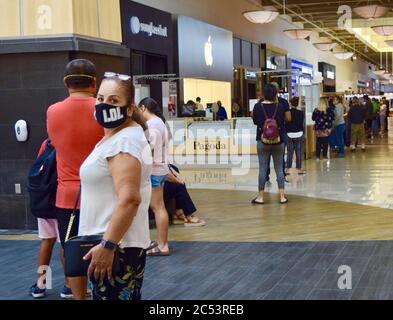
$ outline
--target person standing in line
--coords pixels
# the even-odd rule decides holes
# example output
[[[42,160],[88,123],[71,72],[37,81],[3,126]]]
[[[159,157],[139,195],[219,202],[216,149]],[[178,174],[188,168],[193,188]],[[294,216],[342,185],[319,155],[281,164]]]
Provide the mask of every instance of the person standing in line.
[[[345,157],[344,135],[345,127],[345,121],[344,117],[345,113],[345,108],[343,104],[343,100],[341,97],[337,96],[333,99],[335,119],[334,117],[333,134],[332,132],[333,139],[336,143],[335,144],[338,148],[338,157],[341,158]]]
[[[284,108],[285,113],[288,115],[285,120],[286,124],[287,123],[291,122],[291,118],[290,107],[289,102],[285,99],[277,95],[278,103],[280,103]],[[283,158],[283,168],[284,178],[287,174],[286,169],[285,152],[284,151]],[[269,159],[268,170],[267,168],[266,178],[268,183],[270,183],[270,161]],[[285,149],[287,145],[288,141],[288,139],[286,133],[287,132],[283,132],[284,144]],[[280,87],[278,83],[276,82],[271,82],[271,86],[272,84],[276,89],[279,94]],[[286,179],[286,178],[285,179],[285,182],[289,182]],[[285,131],[285,128],[281,129]]]
[[[289,202],[285,194],[285,177],[283,169],[283,163],[285,147],[283,141],[286,141],[285,124],[285,120],[289,120],[291,116],[289,111],[286,111],[285,107],[280,103],[278,103],[278,92],[275,86],[271,84],[267,84],[264,89],[264,100],[255,105],[253,112],[253,119],[254,123],[257,127],[257,132],[256,137],[259,162],[259,192],[257,197],[252,202],[252,204],[263,205],[265,196],[264,192],[267,179],[267,174],[270,158],[273,157],[274,164],[280,196],[280,204],[285,204]],[[262,141],[263,129],[265,125],[265,120],[276,120],[279,132],[279,142],[272,144],[266,144]]]
[[[379,116],[380,108],[380,104],[378,100],[374,98],[373,100],[372,98],[372,133],[373,137],[377,137],[378,136],[380,131],[379,128],[380,127],[379,122],[380,118]]]
[[[153,153],[153,167],[151,179],[152,189],[152,194],[150,206],[154,213],[157,227],[157,242],[152,242],[147,254],[149,256],[169,256],[170,252],[168,240],[169,218],[165,205],[164,198],[164,186],[169,173],[168,162],[168,131],[165,124],[165,120],[160,107],[156,101],[150,98],[145,98],[140,102],[138,107],[144,120],[146,122],[148,129],[149,142]]]
[[[287,174],[292,167],[293,155],[295,152],[296,156],[296,168],[299,174],[305,174],[305,172],[302,168],[303,146],[305,126],[305,116],[303,111],[297,109],[299,105],[299,97],[294,97],[291,101],[291,117],[292,121],[286,124],[286,128],[288,139],[288,146],[287,169]]]
[[[49,266],[54,246],[59,237],[58,236],[58,227],[56,219],[47,219],[37,218],[38,226],[38,235],[40,239],[40,247],[37,260],[38,274],[38,280],[45,275],[44,270],[41,270],[40,267],[45,266]],[[34,299],[40,299],[46,297],[46,289],[39,286],[37,281],[30,289],[30,293]],[[37,158],[45,151],[47,140],[45,140],[42,144],[38,153]]]
[[[329,136],[331,135],[333,128],[334,116],[335,118],[334,112],[332,108],[328,107],[328,102],[326,99],[322,99],[318,107],[313,111],[312,119],[315,123],[316,141],[316,158],[318,162],[320,160],[321,152],[323,156],[324,160],[328,160]]]
[[[144,122],[140,120],[134,101],[134,87],[130,76],[107,72],[98,92],[95,109],[97,121],[105,130],[105,135],[82,165],[80,171],[82,187],[79,236],[103,234],[102,242],[90,250],[83,259],[90,262],[88,270],[88,275],[93,286],[93,299],[101,301],[122,300],[141,300],[142,289],[146,259],[146,250],[150,243],[148,212],[151,193],[150,179],[152,158],[151,151],[144,132],[146,128]]]
[[[366,111],[361,105],[357,97],[353,98],[353,102],[348,114],[349,122],[351,126],[351,152],[354,152],[356,149],[356,145],[357,143],[361,145],[362,151],[366,151],[365,138],[365,129]]]
[[[364,99],[364,107],[366,111],[366,134],[369,140],[373,141],[372,127],[373,113],[373,109],[372,102],[368,95],[365,95],[363,99]]]
[[[198,97],[196,99],[196,111],[204,111],[204,108],[202,104],[201,103],[201,99],[202,98]]]
[[[56,213],[61,244],[63,249],[70,219],[80,187],[79,169],[81,165],[104,135],[103,129],[99,126],[94,117],[96,86],[96,69],[93,63],[84,59],[78,59],[70,62],[66,67],[64,78],[64,83],[69,93],[69,97],[62,101],[50,106],[47,112],[47,128],[48,136],[56,152],[58,183],[56,202],[57,211]],[[65,284],[60,297],[66,299],[83,297],[86,293],[86,286],[77,278],[66,278]],[[78,209],[71,236],[75,236],[78,231],[79,211]],[[64,267],[64,253],[62,249],[62,261]]]
[[[381,128],[380,133],[381,137],[384,137],[386,130],[387,114],[388,110],[386,98],[384,98],[381,100],[380,113],[379,113]]]

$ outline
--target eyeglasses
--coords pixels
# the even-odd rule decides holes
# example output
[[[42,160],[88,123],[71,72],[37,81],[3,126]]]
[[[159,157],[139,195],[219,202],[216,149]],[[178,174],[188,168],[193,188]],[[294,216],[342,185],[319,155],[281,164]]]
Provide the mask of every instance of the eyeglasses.
[[[118,77],[120,80],[127,81],[131,79],[131,76],[122,74],[120,74],[112,72],[105,72],[104,76],[105,78]]]

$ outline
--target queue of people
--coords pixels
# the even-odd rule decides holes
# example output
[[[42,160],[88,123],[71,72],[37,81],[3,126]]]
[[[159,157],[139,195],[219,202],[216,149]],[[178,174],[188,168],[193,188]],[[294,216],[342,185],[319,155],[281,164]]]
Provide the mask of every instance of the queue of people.
[[[62,243],[61,257],[64,269],[69,257],[64,250],[67,241],[74,238],[95,235],[102,237],[101,243],[93,247],[83,258],[90,266],[83,277],[65,277],[61,298],[83,300],[91,294],[95,300],[140,300],[146,256],[169,256],[168,231],[169,219],[165,204],[166,197],[171,196],[176,199],[176,219],[183,218],[184,226],[203,226],[206,222],[197,216],[195,208],[179,173],[168,167],[168,132],[160,106],[153,99],[145,98],[136,107],[134,99],[134,87],[130,76],[107,72],[99,87],[96,82],[97,74],[93,63],[84,59],[76,59],[67,65],[63,81],[69,92],[68,98],[51,106],[47,113],[48,140],[56,150],[57,172],[58,180],[56,198],[56,219],[38,219],[39,235],[42,240],[37,265],[48,265],[56,238]],[[157,225],[157,241],[150,241],[148,208],[153,210]],[[38,285],[38,281],[30,288],[30,294],[35,298],[44,298],[46,291],[45,286]],[[42,277],[45,271],[39,271],[38,278]]]

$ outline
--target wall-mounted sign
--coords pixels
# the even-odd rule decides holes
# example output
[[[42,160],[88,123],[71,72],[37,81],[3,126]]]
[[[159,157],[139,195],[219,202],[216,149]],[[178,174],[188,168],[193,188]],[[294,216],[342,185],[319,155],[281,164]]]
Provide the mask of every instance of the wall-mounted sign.
[[[210,80],[233,81],[233,36],[232,32],[220,28],[185,16],[178,16],[178,33],[179,65],[179,71],[180,77],[189,78],[200,78]]]
[[[257,73],[254,71],[247,70],[246,69],[245,74],[246,79],[254,80],[257,79]]]
[[[153,8],[128,0],[120,0],[121,10],[123,42],[128,48],[144,52],[170,56],[170,60],[173,55],[173,24],[171,14],[157,9]]]
[[[307,63],[299,60],[291,59],[291,69],[293,70],[292,75],[292,95],[295,96],[299,96],[298,87],[299,84],[304,85],[311,85],[312,83],[314,72],[313,65]],[[299,72],[298,74],[296,71],[297,69]]]
[[[335,73],[331,71],[327,71],[326,76],[329,80],[330,79],[334,80],[335,78]]]
[[[130,24],[131,32],[134,34],[138,34],[141,32],[147,33],[146,34],[151,37],[153,35],[164,37],[168,37],[168,27],[163,27],[161,24],[157,26],[155,26],[153,22],[147,23],[142,23],[139,18],[140,17],[134,16],[130,18]]]

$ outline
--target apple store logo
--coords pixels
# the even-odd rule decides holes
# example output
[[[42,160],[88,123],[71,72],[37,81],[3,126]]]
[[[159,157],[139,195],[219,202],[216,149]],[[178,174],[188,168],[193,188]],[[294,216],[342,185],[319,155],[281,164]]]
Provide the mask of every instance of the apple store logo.
[[[130,21],[130,25],[132,33],[135,34],[139,34],[141,30],[141,24],[138,17],[134,16],[133,16]]]
[[[206,43],[205,42],[204,50],[205,60],[206,66],[211,67],[213,66],[214,59],[213,56],[213,45],[211,36],[209,36],[209,37]]]

